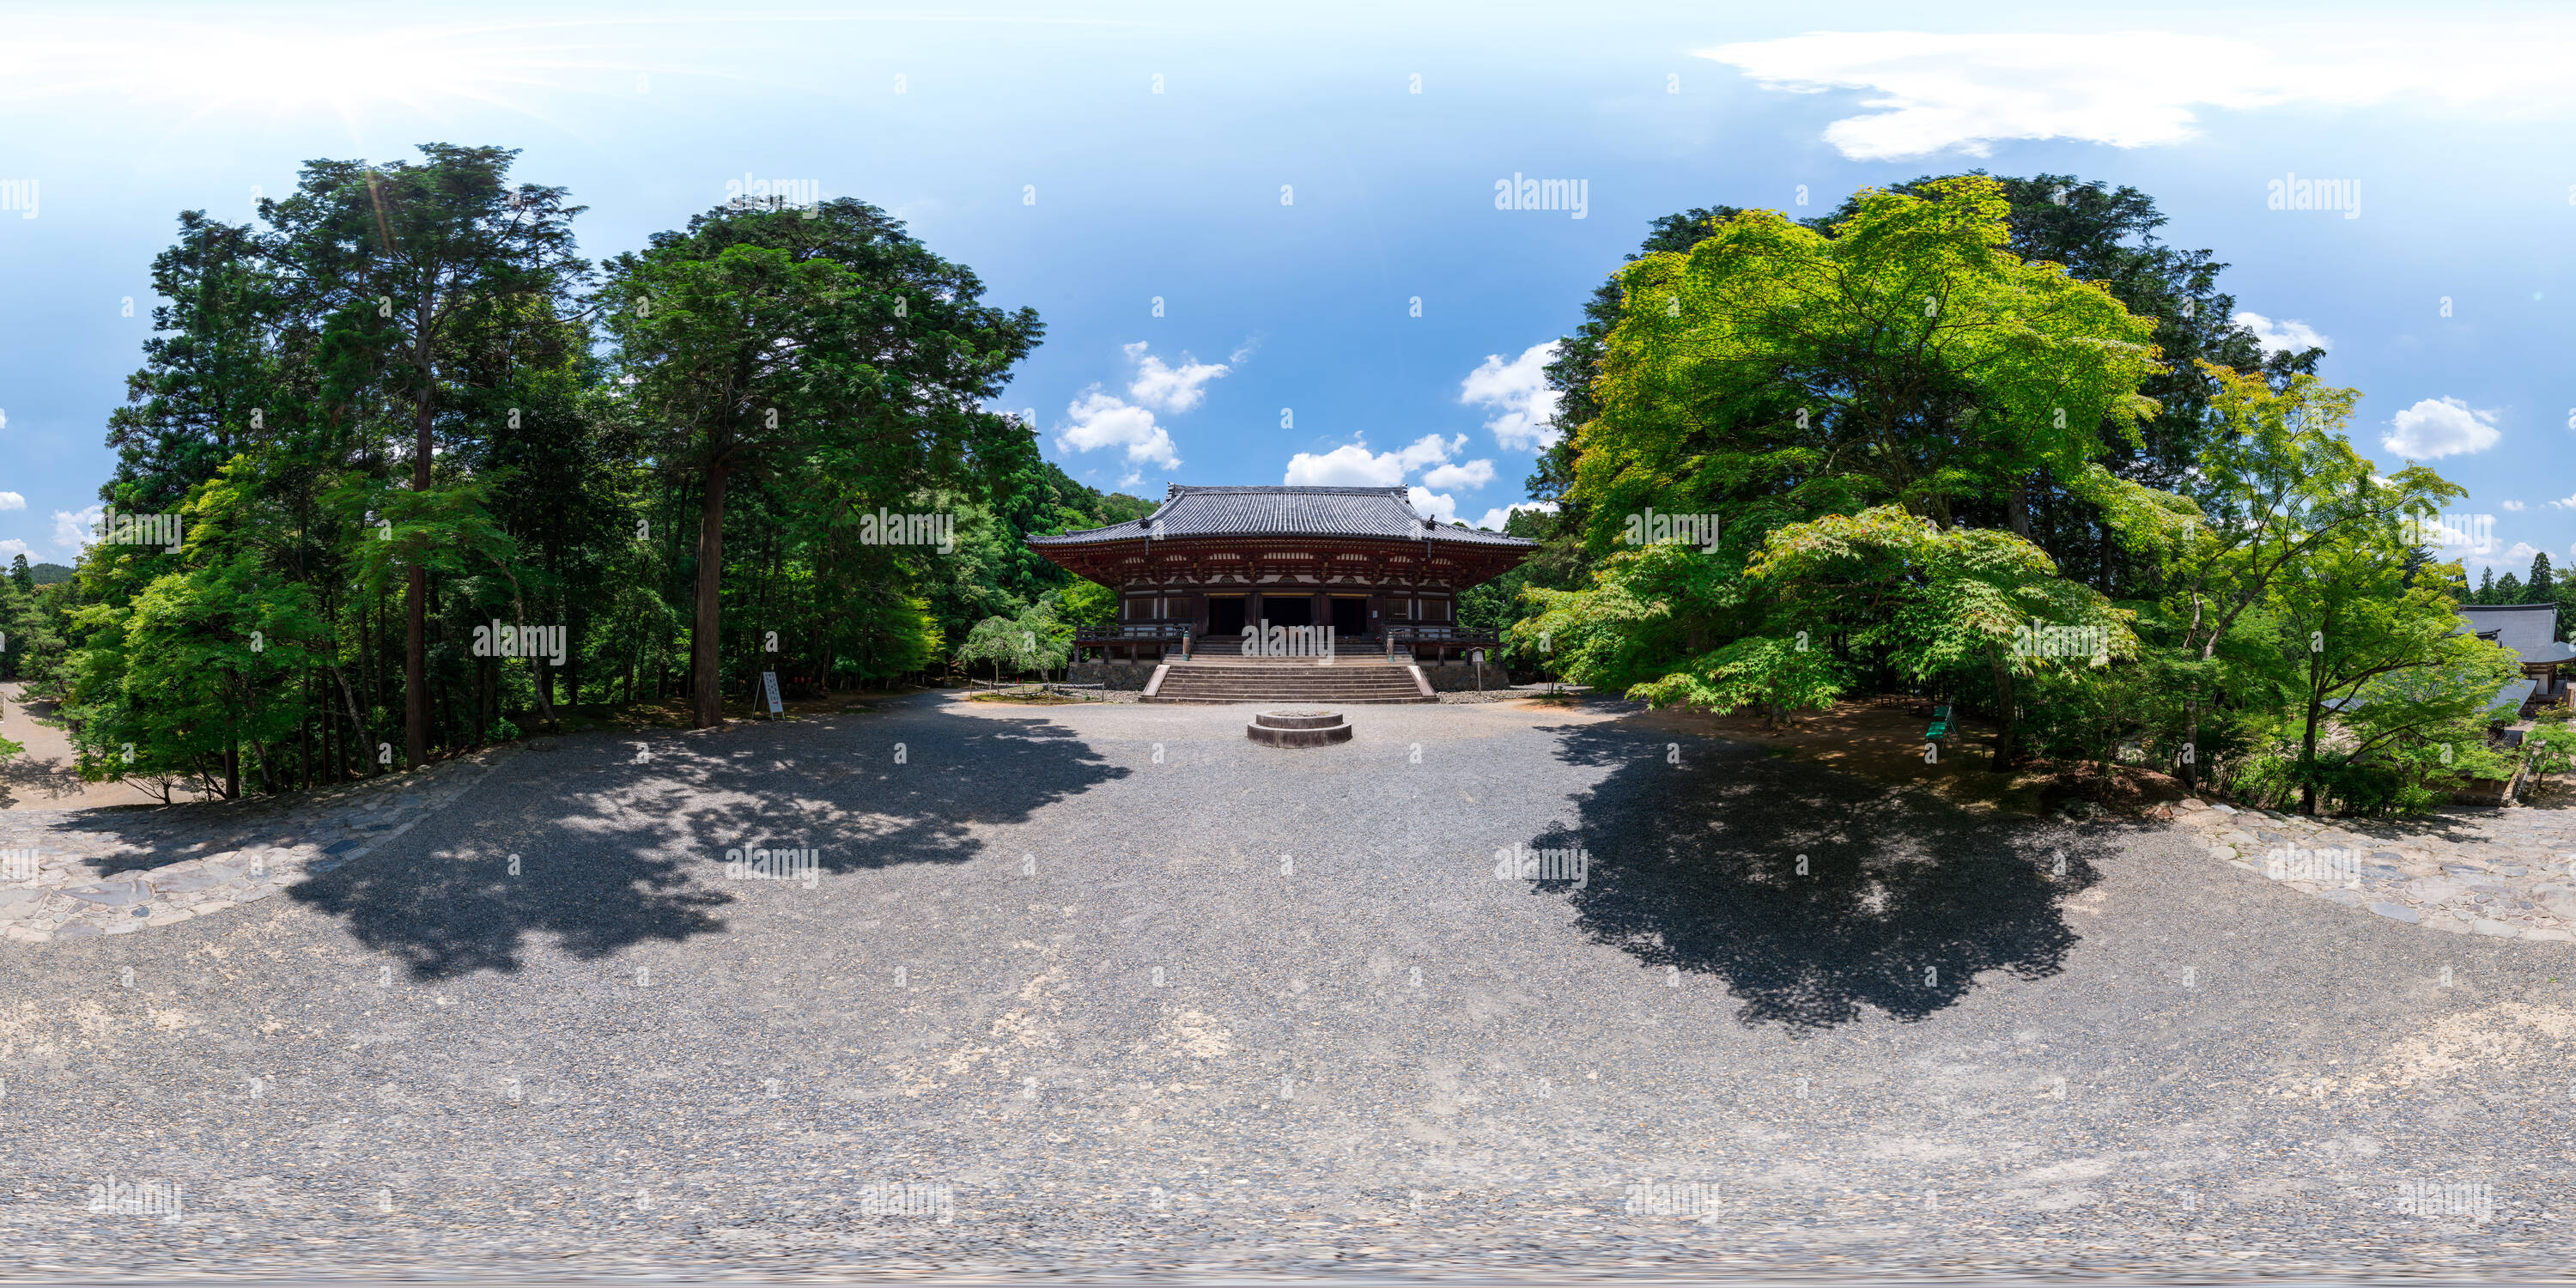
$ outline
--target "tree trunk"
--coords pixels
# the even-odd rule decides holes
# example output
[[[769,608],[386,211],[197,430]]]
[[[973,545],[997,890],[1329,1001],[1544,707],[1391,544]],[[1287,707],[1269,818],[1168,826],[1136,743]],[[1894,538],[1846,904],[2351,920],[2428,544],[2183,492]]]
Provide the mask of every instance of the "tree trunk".
[[[2186,705],[2187,714],[2184,746],[2187,757],[2181,767],[2181,776],[2186,792],[2196,792],[2198,786],[2197,771],[2197,744],[2200,721],[2200,703],[2195,696]]]
[[[2313,817],[2317,811],[2317,795],[2313,776],[2316,768],[2316,748],[2320,705],[2315,697],[2322,672],[2322,654],[2312,651],[2310,691],[2302,738],[2302,756],[2303,780],[2301,786],[2301,814]]]
[[[1996,690],[2001,724],[1990,767],[1997,772],[2010,769],[2017,761],[2017,723],[2013,684],[2009,668],[2000,649],[1989,645],[1989,658]]]
[[[2027,475],[2014,478],[2007,499],[2008,518],[2012,532],[2025,540],[2029,540],[2031,533],[2029,512]]]
[[[406,768],[426,764],[429,744],[430,705],[426,671],[426,570],[415,561],[406,571]],[[425,492],[430,487],[432,406],[429,390],[424,386],[417,406],[412,491]]]
[[[720,460],[708,468],[699,542],[692,648],[693,728],[720,726],[723,720],[719,673],[721,564],[723,549],[722,523],[727,481],[726,467]]]
[[[240,795],[240,759],[238,743],[228,739],[223,757],[223,797],[228,800],[237,800]]]

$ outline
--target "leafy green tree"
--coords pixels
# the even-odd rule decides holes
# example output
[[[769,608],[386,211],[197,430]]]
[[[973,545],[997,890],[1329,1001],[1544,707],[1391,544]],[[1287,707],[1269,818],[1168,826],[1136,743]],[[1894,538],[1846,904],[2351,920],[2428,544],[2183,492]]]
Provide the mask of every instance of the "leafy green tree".
[[[265,252],[287,279],[287,297],[306,315],[320,319],[321,345],[347,388],[384,404],[403,426],[410,449],[409,489],[420,494],[432,490],[442,417],[473,402],[459,382],[459,336],[492,326],[494,317],[563,311],[588,269],[574,254],[570,221],[581,209],[565,204],[564,189],[508,183],[515,150],[434,143],[420,146],[421,162],[314,161],[305,166],[294,195],[261,203],[260,216],[273,227]],[[409,764],[425,763],[431,742],[427,567],[416,563],[405,568],[405,753]]]
[[[2064,626],[2106,617],[2093,595],[2061,579],[2048,555],[2010,532],[1962,527],[1961,510],[2043,468],[2098,507],[2131,542],[2161,550],[2187,532],[2188,504],[2102,470],[2099,426],[2128,424],[2155,411],[2134,392],[2154,367],[2149,328],[2102,289],[2004,252],[2007,206],[1992,180],[1965,179],[1930,185],[1925,197],[1868,193],[1832,238],[1767,211],[1735,216],[1684,254],[1647,254],[1623,272],[1625,314],[1609,338],[1594,391],[1601,409],[1579,432],[1575,489],[1602,567],[1590,590],[1530,593],[1545,610],[1512,631],[1520,647],[1542,635],[1564,643],[1571,678],[1630,687],[1676,675],[1659,693],[1716,695],[1811,686],[1796,670],[1746,671],[1783,660],[1813,666],[1779,647],[1726,647],[1749,635],[1784,640],[1793,629],[1891,676],[1973,673],[1995,689],[1999,765],[2018,758],[2016,682],[2032,670],[2010,644],[2033,617]],[[1720,517],[1716,552],[1623,552],[1625,517],[1649,509]]]
[[[1777,621],[1823,623],[1857,603],[1873,609],[1847,636],[1852,651],[1884,656],[1899,674],[1918,682],[1946,673],[1983,670],[1992,683],[2000,729],[1992,757],[1995,769],[2008,769],[2020,761],[2018,682],[2045,671],[2135,656],[2137,643],[2127,616],[2092,589],[2059,577],[2046,552],[2013,534],[1992,529],[1943,527],[1890,504],[1852,516],[1832,516],[1776,530],[1751,570],[1758,579],[1785,587]]]
[[[985,307],[973,275],[933,257],[876,208],[844,198],[810,213],[780,208],[725,209],[693,219],[686,233],[656,235],[652,249],[614,261],[604,307],[653,456],[692,477],[699,494],[696,600],[691,663],[694,719],[703,726],[722,722],[721,613],[727,490],[734,476],[845,479],[853,514],[885,501],[900,505],[935,487],[989,486],[1034,452],[1028,428],[981,408],[1041,333],[1033,313]]]
[[[287,782],[282,741],[303,724],[302,674],[318,664],[314,647],[330,635],[309,591],[274,574],[260,554],[281,536],[278,516],[244,503],[248,489],[236,485],[247,466],[237,462],[193,494],[180,513],[194,524],[178,554],[100,544],[87,557],[99,576],[149,577],[139,594],[88,605],[76,614],[88,644],[74,660],[70,699],[83,716],[73,740],[85,778],[195,776],[228,799],[242,795],[244,750],[251,752],[262,788],[276,790]]]
[[[2535,790],[2544,785],[2549,775],[2565,773],[2576,766],[2576,726],[2563,719],[2539,721],[2527,735],[2524,746]]]
[[[1005,669],[1012,672],[1045,671],[1064,664],[1071,632],[1055,617],[1051,606],[1036,607],[1016,618],[990,617],[975,625],[955,658],[962,667],[981,662],[991,664],[996,685]]]
[[[2240,620],[2270,602],[2278,582],[2331,551],[2357,545],[2375,549],[2406,515],[2437,513],[2442,503],[2466,494],[2418,465],[2382,478],[2342,433],[2360,396],[2356,389],[2327,387],[2310,375],[2291,374],[2279,383],[2212,365],[2203,370],[2214,391],[2209,402],[2214,425],[2188,490],[2201,518],[2173,552],[2174,579],[2161,619],[2171,631],[2175,652],[2158,668],[2165,687],[2182,697],[2182,746],[2198,752],[2203,714],[2234,695],[2249,696],[2242,670],[2225,650]],[[2186,785],[2197,785],[2201,758],[2193,753],[2179,765]]]
[[[2291,668],[2300,676],[2295,705],[2295,757],[2291,770],[2304,813],[2316,814],[2320,791],[2348,784],[2347,774],[2385,743],[2409,732],[2479,718],[2521,670],[2509,652],[2459,630],[2455,602],[2445,585],[2435,578],[2407,579],[2404,543],[2392,528],[2373,528],[2313,552],[2274,584],[2271,595]],[[2350,734],[2350,745],[2336,747],[2326,737],[2337,725]]]
[[[2012,478],[2043,467],[2132,527],[2163,506],[2098,466],[2101,425],[2126,425],[2155,410],[2135,389],[2154,368],[2149,324],[2128,314],[2104,289],[2004,253],[2006,206],[1991,180],[1936,182],[1928,199],[1873,193],[1831,239],[1765,211],[1737,216],[1686,255],[1648,254],[1622,272],[1628,310],[1611,338],[1596,392],[1603,410],[1583,431],[1575,494],[1588,505],[1590,545],[1604,551],[1619,537],[1624,516],[1642,510],[1739,512],[1754,499],[1785,510],[1788,521],[1892,502],[1947,524],[1961,499],[2003,490]]]
[[[2546,551],[2535,553],[2528,580],[2524,584],[2520,603],[2530,604],[2553,603],[2556,599],[2550,557]]]

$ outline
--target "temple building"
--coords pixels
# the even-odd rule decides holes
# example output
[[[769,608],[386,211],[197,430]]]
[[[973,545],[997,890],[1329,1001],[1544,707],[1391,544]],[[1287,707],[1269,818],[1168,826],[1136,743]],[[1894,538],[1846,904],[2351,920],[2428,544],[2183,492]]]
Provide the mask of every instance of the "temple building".
[[[1404,488],[1173,485],[1155,512],[1134,522],[1026,539],[1036,553],[1120,594],[1117,627],[1076,640],[1085,662],[1139,663],[1240,656],[1245,626],[1330,627],[1337,654],[1446,668],[1471,664],[1495,637],[1458,626],[1458,594],[1511,569],[1537,545],[1534,541],[1440,523],[1415,511]],[[1124,677],[1111,668],[1106,678],[1116,687]],[[1454,687],[1444,669],[1437,687]]]

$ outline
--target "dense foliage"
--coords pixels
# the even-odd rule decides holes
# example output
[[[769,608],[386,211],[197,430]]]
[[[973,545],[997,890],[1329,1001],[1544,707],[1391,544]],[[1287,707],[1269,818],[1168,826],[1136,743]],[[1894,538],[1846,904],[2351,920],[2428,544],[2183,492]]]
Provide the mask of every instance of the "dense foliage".
[[[432,144],[412,163],[311,162],[295,190],[240,226],[182,213],[177,242],[154,261],[155,331],[108,431],[120,465],[100,495],[113,515],[175,516],[178,540],[101,540],[63,586],[35,586],[23,563],[0,589],[0,669],[63,695],[86,773],[244,793],[302,786],[424,762],[598,704],[683,702],[690,723],[712,724],[774,670],[792,693],[886,682],[945,668],[977,622],[1053,605],[1070,577],[1024,548],[1022,536],[1134,518],[1148,503],[1086,489],[1038,457],[1031,428],[982,407],[1044,333],[1034,313],[988,305],[974,273],[927,250],[881,211],[854,200],[721,207],[598,267],[576,255],[565,191],[512,180],[513,152]]]
[[[2151,764],[2226,790],[2367,811],[2422,808],[2466,779],[2509,774],[2486,736],[2518,668],[2509,654],[2460,631],[2456,607],[2470,597],[2457,564],[2438,564],[2409,537],[2463,492],[2419,465],[2379,476],[2343,435],[2358,394],[2316,380],[2317,351],[2265,356],[2214,285],[2213,257],[2160,246],[2153,204],[2132,190],[1968,174],[1861,193],[1824,220],[1724,207],[1661,220],[1560,349],[1561,440],[1532,481],[1561,505],[1530,525],[1547,543],[1508,605],[1482,605],[1522,663],[1651,701],[1786,718],[1849,694],[1916,692],[1952,699],[1994,722],[1993,767],[2010,770],[2029,760]],[[1654,516],[1679,516],[1687,543],[1658,536]],[[2518,582],[2491,591],[2498,603],[2530,596]]]

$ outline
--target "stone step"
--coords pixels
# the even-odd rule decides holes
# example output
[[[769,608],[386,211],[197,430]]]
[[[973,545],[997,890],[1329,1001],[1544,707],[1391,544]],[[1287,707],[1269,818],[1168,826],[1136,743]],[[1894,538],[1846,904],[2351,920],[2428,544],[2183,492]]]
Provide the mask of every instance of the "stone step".
[[[1324,681],[1268,680],[1219,681],[1195,677],[1166,677],[1160,691],[1191,690],[1237,692],[1298,691],[1406,692],[1417,690],[1409,674],[1398,674],[1385,681],[1345,680]]]

